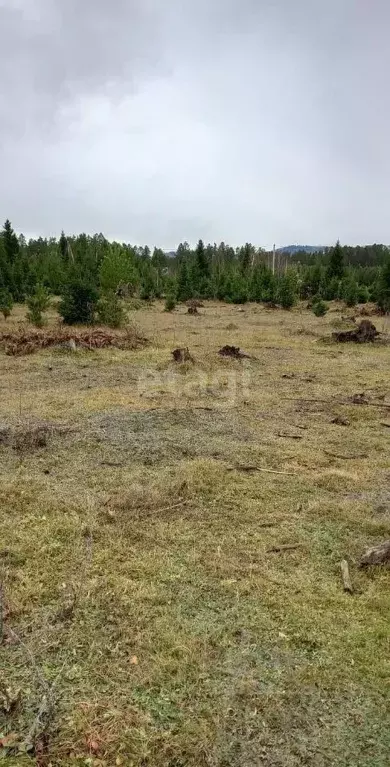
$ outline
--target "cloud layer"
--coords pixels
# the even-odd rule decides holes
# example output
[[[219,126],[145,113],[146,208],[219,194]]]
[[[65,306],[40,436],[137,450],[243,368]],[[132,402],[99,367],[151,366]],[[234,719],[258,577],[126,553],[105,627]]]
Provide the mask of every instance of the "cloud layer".
[[[0,69],[3,78],[0,93],[0,208],[2,218],[10,217],[16,228],[29,234],[56,234],[63,228],[69,233],[103,231],[107,236],[171,248],[181,240],[223,240],[238,243],[249,240],[257,244],[316,243],[390,241],[389,190],[390,150],[386,132],[390,109],[386,86],[390,60],[387,38],[390,9],[384,1],[331,0],[325,4],[316,0],[197,0],[110,0],[0,0]]]

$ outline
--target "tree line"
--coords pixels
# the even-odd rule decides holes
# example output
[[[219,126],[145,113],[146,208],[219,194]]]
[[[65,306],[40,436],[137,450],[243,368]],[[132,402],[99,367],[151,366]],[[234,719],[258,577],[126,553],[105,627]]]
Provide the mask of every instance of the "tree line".
[[[296,253],[292,256],[274,255],[249,243],[237,248],[224,244],[205,244],[201,239],[194,249],[182,242],[172,255],[158,248],[141,247],[107,240],[102,234],[69,236],[62,232],[59,238],[26,239],[23,235],[17,236],[8,219],[0,233],[0,310],[6,318],[15,302],[27,302],[30,320],[38,325],[44,322],[43,316],[51,301],[50,296],[60,296],[59,313],[67,324],[99,322],[119,326],[123,319],[122,298],[136,298],[141,301],[165,297],[167,310],[172,310],[176,303],[194,299],[214,299],[239,304],[252,301],[290,308],[299,300],[309,300],[317,314],[325,313],[327,300],[343,299],[349,306],[370,301],[376,302],[383,311],[390,311],[390,249],[381,245],[356,248],[344,247],[339,243],[319,254]]]

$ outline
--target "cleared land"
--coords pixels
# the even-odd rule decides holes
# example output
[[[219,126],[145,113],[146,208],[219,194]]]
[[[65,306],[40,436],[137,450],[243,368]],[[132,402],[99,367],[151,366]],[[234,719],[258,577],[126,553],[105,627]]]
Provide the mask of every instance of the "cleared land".
[[[0,744],[0,758],[10,765],[122,765],[130,767],[294,767],[300,765],[385,767],[389,756],[390,571],[383,568],[360,570],[356,565],[365,548],[390,538],[390,434],[389,347],[384,345],[340,346],[319,340],[341,325],[341,309],[335,306],[323,320],[299,308],[289,313],[250,305],[244,309],[211,303],[191,318],[183,308],[170,315],[158,303],[132,317],[151,344],[138,350],[44,351],[18,359],[0,354],[0,579],[2,583],[3,640],[0,646]],[[257,359],[239,361],[218,356],[219,347],[236,344]],[[170,351],[188,345],[196,363],[174,364]],[[340,562],[348,560],[354,595],[343,591]],[[0,331],[24,319],[20,308],[9,323],[0,322]],[[373,318],[379,330],[385,329],[385,319]],[[365,391],[363,403],[353,396]]]

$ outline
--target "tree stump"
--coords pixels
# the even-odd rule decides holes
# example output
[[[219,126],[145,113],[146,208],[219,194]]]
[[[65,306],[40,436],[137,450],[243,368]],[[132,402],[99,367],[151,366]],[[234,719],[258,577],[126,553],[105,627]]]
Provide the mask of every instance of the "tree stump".
[[[374,565],[385,565],[390,566],[390,540],[389,540],[377,546],[367,549],[360,561],[360,567],[364,567]]]
[[[188,347],[186,348],[178,348],[172,351],[173,358],[175,362],[179,363],[188,362],[194,362],[194,360],[189,351]]]
[[[333,339],[340,343],[352,342],[355,343],[367,343],[374,342],[375,340],[380,334],[376,329],[375,325],[369,320],[362,320],[356,329],[349,331],[345,331],[337,332],[332,334]]]

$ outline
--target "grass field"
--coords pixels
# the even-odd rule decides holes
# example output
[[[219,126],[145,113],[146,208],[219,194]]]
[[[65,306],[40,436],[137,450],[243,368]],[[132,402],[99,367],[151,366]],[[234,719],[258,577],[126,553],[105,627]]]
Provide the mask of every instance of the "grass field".
[[[286,312],[249,305],[243,308],[211,303],[191,318],[183,307],[168,315],[159,303],[131,316],[151,343],[140,351],[48,351],[17,359],[0,354],[0,579],[2,583],[3,641],[0,646],[0,744],[0,760],[10,765],[78,765],[140,767],[328,767],[383,767],[389,763],[390,571],[382,568],[363,570],[356,565],[365,548],[390,538],[390,386],[390,348],[383,345],[338,345],[321,340],[341,324],[343,310],[335,305],[324,319],[299,308]],[[31,434],[42,423],[48,427],[46,445],[1,442],[1,433]],[[224,359],[216,353],[223,344],[238,345],[256,359]],[[196,362],[175,365],[170,353],[176,346],[188,346]],[[355,594],[344,593],[339,562],[348,560]],[[17,308],[6,327],[23,322],[23,309]],[[368,405],[352,402],[353,395],[364,391]],[[378,329],[386,329],[385,319],[375,318]],[[331,422],[339,416],[346,424]]]

